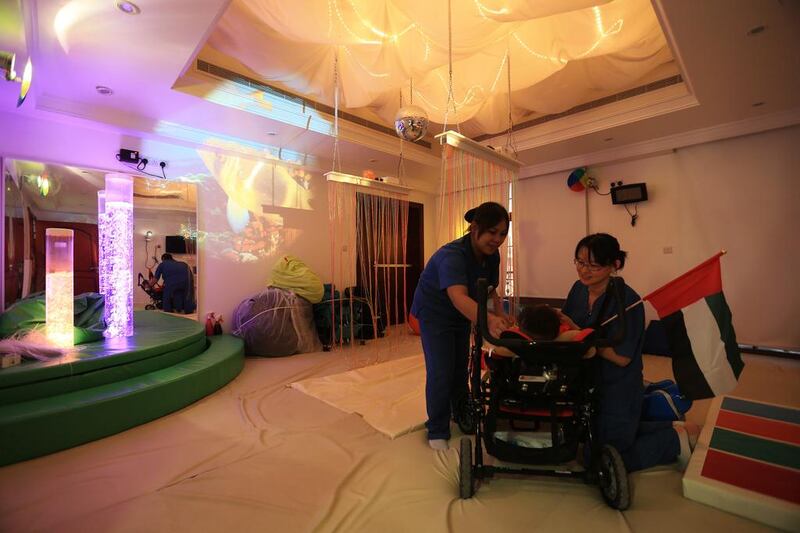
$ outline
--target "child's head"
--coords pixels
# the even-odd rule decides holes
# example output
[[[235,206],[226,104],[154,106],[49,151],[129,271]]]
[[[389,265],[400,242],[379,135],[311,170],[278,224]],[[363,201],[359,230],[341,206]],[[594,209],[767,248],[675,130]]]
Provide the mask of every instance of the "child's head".
[[[518,318],[518,322],[520,330],[534,340],[553,340],[559,335],[560,321],[559,316],[555,309],[546,305],[534,305],[534,306],[522,308]]]

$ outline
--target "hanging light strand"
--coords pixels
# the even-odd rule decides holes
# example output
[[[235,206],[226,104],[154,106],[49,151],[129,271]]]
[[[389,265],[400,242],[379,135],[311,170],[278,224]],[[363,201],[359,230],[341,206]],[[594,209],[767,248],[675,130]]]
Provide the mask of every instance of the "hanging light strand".
[[[400,140],[400,144],[399,157],[397,169],[397,177],[401,184],[405,185],[404,180],[405,173],[404,162],[404,140],[402,136],[398,136]],[[400,109],[404,108],[403,107],[403,100],[402,87],[399,92],[400,104]],[[411,92],[411,100],[413,104],[413,92]],[[410,90],[413,91],[413,86],[412,84]]]
[[[507,94],[508,116],[508,126],[506,142],[506,148],[510,149],[514,155],[515,160],[517,157],[516,143],[514,138],[513,125],[511,95],[511,59],[509,51],[507,51]]]
[[[334,144],[332,162],[332,171],[341,171],[341,165],[339,149],[339,70],[338,59],[339,55],[337,46],[335,53],[334,60]]]
[[[460,125],[457,120],[457,112],[453,88],[453,70],[452,47],[452,15],[451,0],[448,0],[448,83],[448,92],[443,125],[443,132],[447,131],[448,117],[451,105],[454,114],[456,117],[456,128],[460,134]]]

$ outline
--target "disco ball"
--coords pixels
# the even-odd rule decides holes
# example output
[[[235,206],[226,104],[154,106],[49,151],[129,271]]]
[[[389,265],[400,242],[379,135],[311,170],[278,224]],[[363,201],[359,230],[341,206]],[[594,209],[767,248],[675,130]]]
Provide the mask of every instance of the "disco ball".
[[[429,122],[427,114],[422,108],[414,105],[411,105],[400,108],[395,117],[395,128],[398,136],[404,140],[414,142],[424,137],[427,131]]]

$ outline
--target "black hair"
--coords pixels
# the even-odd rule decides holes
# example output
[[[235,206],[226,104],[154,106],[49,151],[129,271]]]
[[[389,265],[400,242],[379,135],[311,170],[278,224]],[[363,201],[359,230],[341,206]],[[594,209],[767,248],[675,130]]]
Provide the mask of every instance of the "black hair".
[[[593,262],[603,266],[615,265],[615,261],[619,261],[619,265],[618,269],[623,269],[627,255],[626,251],[621,250],[618,240],[614,237],[605,233],[596,233],[587,236],[580,240],[575,249],[575,259],[578,259],[578,254],[581,248],[586,248],[589,253],[589,259]]]
[[[169,260],[173,260],[173,256],[169,253],[164,253],[163,255],[162,253],[161,260],[164,261]]]
[[[560,320],[557,312],[552,307],[541,304],[523,308],[520,312],[518,318],[518,323],[521,331],[530,337],[535,340],[553,340],[558,336],[560,328]]]
[[[494,202],[484,202],[477,207],[469,210],[465,213],[464,217],[467,222],[474,223],[479,236],[504,220],[506,224],[506,228],[508,228],[510,219],[509,215],[505,207],[498,203]]]

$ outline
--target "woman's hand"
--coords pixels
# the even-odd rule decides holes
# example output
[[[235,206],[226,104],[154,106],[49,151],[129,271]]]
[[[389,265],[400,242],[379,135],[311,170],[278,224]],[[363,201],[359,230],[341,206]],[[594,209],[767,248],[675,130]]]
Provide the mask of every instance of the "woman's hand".
[[[488,327],[490,334],[494,337],[499,337],[501,333],[510,327],[508,320],[504,317],[496,315],[492,313],[488,313]]]
[[[580,329],[570,317],[563,313],[560,309],[555,309],[561,323],[566,325],[572,330],[578,330]]]

